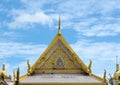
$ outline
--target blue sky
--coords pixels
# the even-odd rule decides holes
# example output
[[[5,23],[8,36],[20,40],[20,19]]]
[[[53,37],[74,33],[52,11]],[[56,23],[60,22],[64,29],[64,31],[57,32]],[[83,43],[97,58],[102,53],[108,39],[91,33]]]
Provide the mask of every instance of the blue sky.
[[[26,65],[27,67],[26,60],[29,59],[32,66],[35,62],[50,43],[53,39],[55,36],[57,32],[58,22],[58,17],[60,14],[61,18],[61,31],[64,37],[74,50],[84,62],[87,66],[89,63],[90,58],[93,61],[92,70],[93,73],[98,75],[103,76],[104,69],[108,70],[107,71],[107,76],[109,73],[113,74],[115,70],[115,56],[120,56],[120,38],[119,40],[120,34],[120,0],[65,0],[31,0],[1,0],[0,3],[0,68],[3,62],[4,63],[6,64],[8,74],[12,74],[13,69],[15,69],[19,66],[21,70],[21,74],[27,73],[26,72]],[[120,64],[120,59],[118,63]]]

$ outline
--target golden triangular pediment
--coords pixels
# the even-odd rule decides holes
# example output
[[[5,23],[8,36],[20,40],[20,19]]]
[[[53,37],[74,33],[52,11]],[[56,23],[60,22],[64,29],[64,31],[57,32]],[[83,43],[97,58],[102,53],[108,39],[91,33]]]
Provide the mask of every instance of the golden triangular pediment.
[[[62,79],[66,84],[69,84],[65,82],[67,81],[64,81],[64,79],[69,78],[73,80],[74,77],[72,76],[75,76],[79,74],[79,78],[82,78],[84,80],[85,77],[89,78],[87,77],[100,81],[104,82],[103,81],[103,79],[91,73],[91,69],[92,61],[90,61],[90,63],[88,67],[86,66],[73,50],[63,37],[60,31],[60,16],[59,19],[58,33],[57,34],[51,43],[43,53],[32,67],[31,66],[30,67],[29,60],[27,61],[28,67],[28,72],[27,74],[20,77],[21,83],[20,81],[21,85],[25,84],[29,83],[30,85],[29,81],[33,84],[34,84],[34,78],[36,77],[40,78],[38,79],[37,84],[48,84],[46,83],[50,82],[46,80],[48,79],[49,80],[49,78],[51,83],[52,78],[55,79],[56,77],[56,76],[60,75],[59,78],[60,78],[59,83],[53,80],[54,81],[50,84],[54,83],[55,84],[59,84],[64,83],[60,80]],[[76,83],[82,85],[83,83],[83,82],[81,83],[81,79],[78,79],[79,83]],[[38,83],[39,79],[41,80],[41,78],[43,79],[42,83],[40,82]],[[33,76],[33,80],[32,80],[28,80],[32,78]],[[38,74],[40,75],[35,75]],[[92,84],[94,83],[89,83]],[[73,82],[72,84],[74,84]],[[48,73],[50,74],[47,74]],[[36,79],[35,80],[36,82]],[[74,81],[75,83],[75,80]],[[27,80],[27,83],[26,82]],[[86,84],[86,81],[85,82]],[[88,82],[87,83],[88,85]]]
[[[32,72],[37,73],[89,73],[88,69],[85,65],[79,58],[76,54],[68,44],[63,37],[61,33],[58,33],[52,42],[45,51],[40,57],[37,61],[33,66],[32,68]]]

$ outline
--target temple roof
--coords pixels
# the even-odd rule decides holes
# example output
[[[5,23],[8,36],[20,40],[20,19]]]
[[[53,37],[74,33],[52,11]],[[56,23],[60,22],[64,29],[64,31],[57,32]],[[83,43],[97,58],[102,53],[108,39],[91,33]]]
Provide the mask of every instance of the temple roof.
[[[62,35],[60,31],[60,18],[59,16],[59,21],[58,32],[55,37],[51,43],[43,53],[32,67],[30,66],[29,61],[27,62],[28,66],[28,73],[20,77],[20,83],[57,83],[55,82],[60,83],[103,83],[103,79],[97,76],[92,74],[91,71],[91,66],[92,62],[91,60],[89,66],[86,66],[80,58],[73,50],[70,46],[66,41]]]
[[[52,63],[56,63],[54,62],[58,60],[57,59],[58,57],[60,61],[62,61],[61,63],[65,62],[64,63],[69,61],[70,63],[68,64],[72,64],[65,67],[66,69],[68,68],[69,70],[71,65],[73,65],[75,66],[72,67],[71,68],[72,70],[73,68],[74,67],[76,67],[75,68],[80,70],[80,68],[82,72],[90,74],[88,73],[91,73],[91,70],[89,69],[88,68],[78,56],[73,50],[70,46],[66,41],[62,35],[60,31],[60,27],[59,25],[58,28],[58,32],[57,34],[51,43],[39,58],[36,62],[31,68],[31,73],[36,72],[42,68],[43,71],[43,68],[49,69],[49,71],[51,67],[51,69],[53,68],[51,64]],[[68,56],[68,59],[64,60],[64,58],[67,58]],[[59,20],[59,24],[60,26],[60,21]],[[52,60],[55,58],[56,60]],[[59,50],[61,52],[58,52]],[[56,51],[57,49],[58,51]],[[59,65],[58,67],[60,67]],[[49,61],[50,60],[52,61]],[[47,66],[48,65],[50,66]]]
[[[80,75],[76,74],[41,74],[37,75],[29,76],[29,77],[25,79],[20,81],[20,83],[25,83],[23,84],[28,83],[35,83],[33,84],[38,83],[101,83],[101,82],[92,77],[87,75],[83,75],[79,74]]]

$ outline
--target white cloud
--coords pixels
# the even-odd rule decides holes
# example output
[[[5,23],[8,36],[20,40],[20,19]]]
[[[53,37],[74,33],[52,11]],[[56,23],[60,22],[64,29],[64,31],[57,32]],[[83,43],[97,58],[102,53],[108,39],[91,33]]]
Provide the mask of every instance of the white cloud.
[[[116,43],[99,42],[95,42],[83,40],[84,41],[79,41],[71,45],[75,52],[76,52],[86,65],[88,65],[89,61],[89,59],[92,59],[93,63],[92,69],[93,71],[93,73],[98,74],[101,76],[103,72],[104,68],[108,70],[111,74],[114,72],[115,66],[114,67],[115,61],[115,56],[120,56],[120,47],[119,49],[120,45],[120,44]],[[0,43],[0,48],[1,46],[0,52],[1,56],[0,57],[3,58],[3,56],[6,56],[6,58],[12,57],[14,61],[15,56],[16,57],[20,57],[18,58],[24,59],[18,63],[14,63],[16,64],[10,68],[11,66],[11,64],[8,68],[9,73],[13,71],[12,70],[17,68],[19,65],[21,70],[21,74],[27,73],[26,72],[27,68],[25,67],[27,66],[26,61],[28,59],[30,59],[30,62],[32,66],[41,54],[42,54],[46,47],[46,45],[38,45],[30,44],[26,44],[11,42],[6,43],[4,42],[5,43]],[[6,62],[9,64],[10,64],[10,62]]]
[[[16,17],[14,17],[14,21],[9,23],[8,25],[10,28],[14,28],[15,29],[23,27],[24,28],[28,25],[32,26],[30,25],[37,23],[42,23],[40,24],[45,25],[52,26],[53,22],[52,18],[44,13],[42,12],[37,12],[35,13],[31,13],[33,14],[27,13],[21,13]]]
[[[120,28],[118,23],[114,24],[110,23],[112,24],[102,24],[96,25],[85,31],[84,34],[88,36],[112,36],[116,35],[120,33]]]
[[[120,24],[119,19],[120,18],[115,18],[115,16],[112,16],[114,10],[119,9],[120,9],[120,6],[118,6],[119,1],[117,0],[102,0],[98,2],[97,0],[93,0],[81,1],[78,2],[73,0],[68,0],[70,1],[65,1],[63,4],[62,2],[58,8],[59,10],[63,12],[63,16],[64,14],[66,15],[70,15],[71,13],[71,17],[66,18],[66,21],[64,22],[70,22],[69,25],[70,29],[72,28],[76,30],[79,34],[86,36],[95,36],[99,37],[110,36],[115,36],[119,34],[120,33],[119,22]],[[68,23],[63,23],[63,24],[65,27],[68,26]],[[117,11],[115,11],[116,13],[117,15]],[[68,4],[70,5],[65,5]]]
[[[59,4],[58,7],[58,11],[59,11],[64,14],[65,12],[65,14],[69,14],[72,15],[73,18],[84,17],[88,15],[90,12],[91,14],[92,9],[92,6],[95,2],[95,0],[91,0],[93,1],[89,0],[85,1],[86,0],[82,1],[83,0],[80,1],[70,0],[68,1],[64,1],[64,2]],[[91,11],[87,11],[90,9],[91,7]]]
[[[103,16],[102,20],[96,19],[98,18],[90,18],[86,19],[82,22],[79,22],[74,25],[74,29],[80,34],[84,35],[85,36],[95,36],[99,37],[110,36],[115,36],[119,34],[120,32],[119,22],[120,24],[119,19],[120,18],[116,19],[112,18],[108,17],[110,18],[104,18]]]
[[[46,45],[40,45],[26,44],[19,43],[13,42],[1,42],[0,45],[1,48],[0,51],[1,56],[11,57],[15,56],[13,57],[17,56],[15,57],[19,56],[18,57],[22,55],[29,57],[28,56],[36,55],[40,55],[46,47]]]
[[[100,3],[100,7],[99,5],[100,9],[100,11],[105,17],[107,12],[107,15],[109,15],[116,9],[120,9],[120,4],[119,6],[120,1],[118,0],[102,0]],[[98,6],[97,7],[98,9]]]
[[[118,9],[120,8],[119,3],[120,1],[118,0],[103,0],[99,1],[95,0],[83,0],[85,1],[81,0],[79,1],[71,0],[67,0],[69,1],[60,2],[62,3],[58,4],[58,10],[62,12],[63,13],[67,13],[73,15],[73,17],[80,17],[82,18],[88,16],[92,14],[97,14],[106,15],[104,16],[111,14],[114,9]]]
[[[93,62],[92,69],[93,73],[98,74],[101,76],[103,74],[103,70],[106,69],[108,72],[109,73],[113,74],[115,70],[115,60],[116,56],[120,56],[120,44],[118,43],[113,43],[103,42],[99,42],[84,41],[80,41],[76,42],[77,43],[71,45],[72,47],[79,56],[87,66],[89,64],[89,60],[90,58]],[[120,60],[119,63],[120,65]]]
[[[91,58],[95,59],[99,57],[101,57],[98,59],[103,60],[112,60],[110,61],[114,60],[115,55],[116,56],[120,56],[120,47],[119,49],[120,44],[118,43],[112,43],[108,42],[110,43],[106,42],[97,42],[83,41],[79,41],[71,46],[74,48],[75,52],[77,52],[81,57],[81,55],[85,57],[86,58]]]
[[[7,36],[14,35],[14,32],[4,32],[4,34],[2,35]]]
[[[79,33],[85,36],[96,36],[100,37],[109,36],[115,36],[120,33],[119,30],[119,21],[114,24],[113,23],[114,19],[115,21],[119,19],[117,18],[115,18],[113,19],[114,16],[112,16],[113,11],[117,9],[120,9],[120,6],[118,5],[119,1],[117,0],[102,0],[98,2],[97,0],[77,1],[73,0],[65,1],[64,2],[60,0],[58,1],[52,1],[52,3],[51,4],[51,0],[49,1],[41,0],[37,0],[36,2],[33,0],[30,1],[26,0],[21,0],[22,4],[23,2],[24,9],[12,9],[11,13],[13,18],[11,22],[8,23],[9,28],[13,28],[16,29],[18,28],[23,29],[33,28],[35,23],[40,23],[45,26],[49,26],[51,28],[56,28],[54,22],[55,19],[56,21],[59,13],[61,15],[62,25],[61,23],[61,28],[65,29],[67,28],[74,29]],[[110,18],[105,18],[108,17]],[[115,28],[114,30],[112,29]],[[53,11],[50,11],[51,10]],[[110,23],[107,23],[108,22]]]
[[[37,8],[37,10],[43,6],[47,3],[49,3],[49,1],[41,0],[35,0],[37,1],[31,0],[20,0],[25,6],[28,10],[29,9],[34,10],[32,9],[36,10]]]
[[[0,45],[1,49],[0,47],[0,55],[1,53],[0,58],[0,64],[1,62],[0,67],[1,67],[4,62],[6,65],[6,69],[9,75],[10,74],[12,75],[13,70],[18,68],[19,65],[20,69],[21,75],[25,73],[26,73],[27,67],[26,69],[27,65],[26,60],[29,59],[32,66],[41,54],[42,54],[46,47],[46,45],[36,45],[27,43],[27,44],[20,43],[14,42],[1,42]],[[5,55],[6,60],[5,58],[5,62],[3,58]],[[18,61],[17,63],[15,59],[18,59]],[[12,60],[12,65],[11,63]]]

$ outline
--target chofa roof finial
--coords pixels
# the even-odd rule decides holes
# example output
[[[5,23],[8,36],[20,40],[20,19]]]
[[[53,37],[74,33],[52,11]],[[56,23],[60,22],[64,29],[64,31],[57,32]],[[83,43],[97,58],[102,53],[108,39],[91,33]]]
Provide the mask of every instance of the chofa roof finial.
[[[116,56],[116,72],[119,71],[119,67],[118,60],[118,56]]]
[[[58,34],[62,33],[60,31],[60,14],[59,16],[58,27]]]

